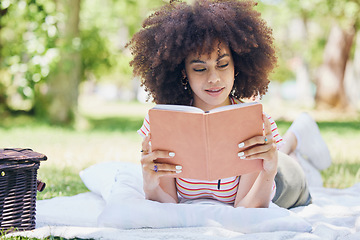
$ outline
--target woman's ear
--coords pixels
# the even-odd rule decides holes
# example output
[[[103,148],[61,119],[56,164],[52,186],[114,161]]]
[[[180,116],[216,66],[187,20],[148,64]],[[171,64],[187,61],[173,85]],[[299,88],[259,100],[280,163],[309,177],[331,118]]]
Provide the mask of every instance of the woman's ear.
[[[186,79],[187,77],[185,69],[184,69],[181,71],[183,79]]]

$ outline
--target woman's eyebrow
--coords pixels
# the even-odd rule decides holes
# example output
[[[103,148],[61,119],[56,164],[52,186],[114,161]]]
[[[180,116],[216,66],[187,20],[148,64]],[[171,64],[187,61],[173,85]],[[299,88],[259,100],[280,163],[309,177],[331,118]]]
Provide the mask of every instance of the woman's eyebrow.
[[[205,64],[205,62],[198,59],[194,59],[196,60],[192,60],[190,63],[190,64],[197,63],[201,63]]]
[[[217,61],[219,61],[223,58],[227,56],[230,57],[230,55],[226,53],[222,55],[217,58]]]
[[[190,64],[196,63],[200,63],[204,64],[207,63],[199,59],[195,59],[191,61]],[[226,53],[218,57],[216,61],[219,61],[223,58],[227,56],[230,57],[230,55]]]

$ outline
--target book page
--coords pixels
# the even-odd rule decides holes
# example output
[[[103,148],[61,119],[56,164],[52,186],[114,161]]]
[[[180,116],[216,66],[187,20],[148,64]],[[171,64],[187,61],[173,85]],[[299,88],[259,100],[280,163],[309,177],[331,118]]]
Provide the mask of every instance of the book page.
[[[209,113],[213,113],[217,112],[224,111],[232,109],[239,108],[247,107],[247,106],[259,104],[260,103],[255,102],[252,102],[248,103],[242,103],[229,105],[218,107],[209,111]]]
[[[157,104],[157,105],[153,107],[153,109],[166,110],[175,111],[186,112],[203,113],[205,112],[202,109],[192,106],[179,105],[163,104]]]

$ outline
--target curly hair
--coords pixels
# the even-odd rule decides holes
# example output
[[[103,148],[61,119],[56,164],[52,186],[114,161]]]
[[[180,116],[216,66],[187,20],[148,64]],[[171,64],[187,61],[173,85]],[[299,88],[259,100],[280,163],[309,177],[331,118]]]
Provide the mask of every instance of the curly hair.
[[[142,29],[136,33],[127,45],[134,57],[130,64],[133,68],[133,73],[141,78],[141,84],[153,99],[154,103],[189,105],[192,97],[188,90],[184,89],[182,83],[182,72],[185,67],[185,58],[191,53],[211,53],[216,42],[221,42],[229,46],[234,61],[235,71],[235,76],[234,86],[230,95],[239,99],[252,97],[257,95],[261,97],[266,93],[269,82],[269,75],[276,65],[277,60],[273,43],[272,31],[260,16],[261,14],[252,8],[258,4],[250,0],[246,1],[230,0],[195,0],[193,4],[189,4],[179,1],[171,1],[147,18],[143,23]]]

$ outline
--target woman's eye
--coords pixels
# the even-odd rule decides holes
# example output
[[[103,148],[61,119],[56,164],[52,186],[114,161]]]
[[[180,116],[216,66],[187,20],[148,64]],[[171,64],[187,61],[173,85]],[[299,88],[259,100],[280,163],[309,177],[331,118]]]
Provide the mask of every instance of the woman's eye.
[[[197,69],[194,69],[195,72],[202,72],[206,70],[205,68],[201,68]]]
[[[220,68],[224,68],[228,66],[230,64],[228,63],[224,64],[217,66]]]

